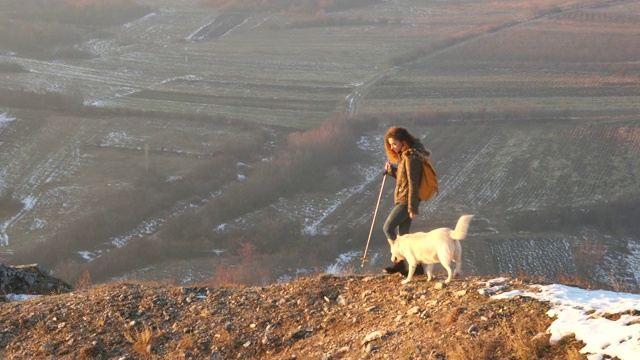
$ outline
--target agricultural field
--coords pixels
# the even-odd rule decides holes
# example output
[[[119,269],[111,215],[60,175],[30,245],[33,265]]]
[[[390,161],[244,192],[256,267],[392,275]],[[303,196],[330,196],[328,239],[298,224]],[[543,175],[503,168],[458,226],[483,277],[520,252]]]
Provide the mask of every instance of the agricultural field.
[[[390,124],[404,125],[434,152],[433,162],[440,176],[440,194],[423,206],[412,228],[416,231],[451,225],[461,213],[476,213],[464,266],[470,274],[582,275],[595,282],[636,286],[640,280],[640,232],[634,220],[640,173],[640,7],[635,1],[422,1],[414,0],[333,2],[334,8],[321,7],[329,2],[309,2],[311,9],[301,9],[283,1],[254,8],[238,8],[234,1],[139,1],[119,22],[92,25],[80,24],[76,18],[53,19],[19,8],[15,0],[0,0],[0,29],[27,28],[37,34],[39,24],[57,21],[53,32],[76,35],[74,44],[29,45],[28,35],[21,46],[0,36],[0,262],[40,262],[71,282],[87,271],[96,282],[119,278],[170,279],[177,282],[264,283],[316,272],[377,272],[388,264],[388,251],[380,227],[392,204],[393,179],[386,179],[369,261],[363,268],[359,265],[381,186],[384,157],[382,135]],[[250,277],[260,267],[262,276]],[[591,270],[585,263],[598,262]]]

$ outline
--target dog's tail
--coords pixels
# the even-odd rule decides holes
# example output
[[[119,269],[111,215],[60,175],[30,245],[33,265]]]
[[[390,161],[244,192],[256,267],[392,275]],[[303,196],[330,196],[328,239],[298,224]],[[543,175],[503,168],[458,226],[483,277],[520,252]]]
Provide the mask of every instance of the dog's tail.
[[[469,224],[472,219],[474,215],[464,215],[459,218],[459,219],[456,226],[454,231],[450,235],[452,239],[457,240],[463,240],[466,236],[469,226]]]

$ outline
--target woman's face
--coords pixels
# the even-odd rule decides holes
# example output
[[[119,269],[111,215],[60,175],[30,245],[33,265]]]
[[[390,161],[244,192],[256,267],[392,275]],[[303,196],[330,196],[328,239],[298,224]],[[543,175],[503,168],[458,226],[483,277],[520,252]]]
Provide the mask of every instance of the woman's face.
[[[404,146],[404,142],[393,138],[388,138],[388,142],[390,145],[391,149],[397,153],[400,153]]]

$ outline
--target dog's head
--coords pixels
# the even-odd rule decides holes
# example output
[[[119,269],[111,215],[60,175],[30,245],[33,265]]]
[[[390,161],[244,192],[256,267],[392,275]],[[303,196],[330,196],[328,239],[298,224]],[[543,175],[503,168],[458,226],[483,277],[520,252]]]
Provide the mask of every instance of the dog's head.
[[[400,253],[398,244],[398,240],[393,241],[393,240],[388,239],[389,245],[390,245],[391,257],[391,261],[395,263],[399,262],[400,261],[405,260],[404,256]]]

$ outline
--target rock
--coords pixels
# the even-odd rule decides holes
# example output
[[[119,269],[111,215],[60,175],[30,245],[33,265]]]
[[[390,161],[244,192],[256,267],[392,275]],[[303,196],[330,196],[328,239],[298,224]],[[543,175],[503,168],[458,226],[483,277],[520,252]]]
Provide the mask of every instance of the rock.
[[[540,332],[533,337],[532,340],[535,343],[546,343],[549,336],[549,334],[541,332]]]
[[[36,264],[17,266],[6,266],[0,263],[0,293],[5,294],[19,294],[42,295],[47,295],[57,293],[66,293],[71,291],[72,287],[64,282],[49,275]]]
[[[456,297],[461,297],[466,295],[467,293],[467,291],[465,290],[459,290],[461,291],[457,291],[455,294]]]
[[[363,345],[375,340],[380,339],[387,335],[389,331],[383,330],[380,330],[369,333],[367,336],[366,335],[362,343]]]
[[[346,306],[347,304],[347,300],[341,295],[339,295],[336,300],[337,303],[342,306]]]
[[[414,306],[407,311],[407,315],[414,315],[419,313],[420,312],[420,308],[418,306]]]

